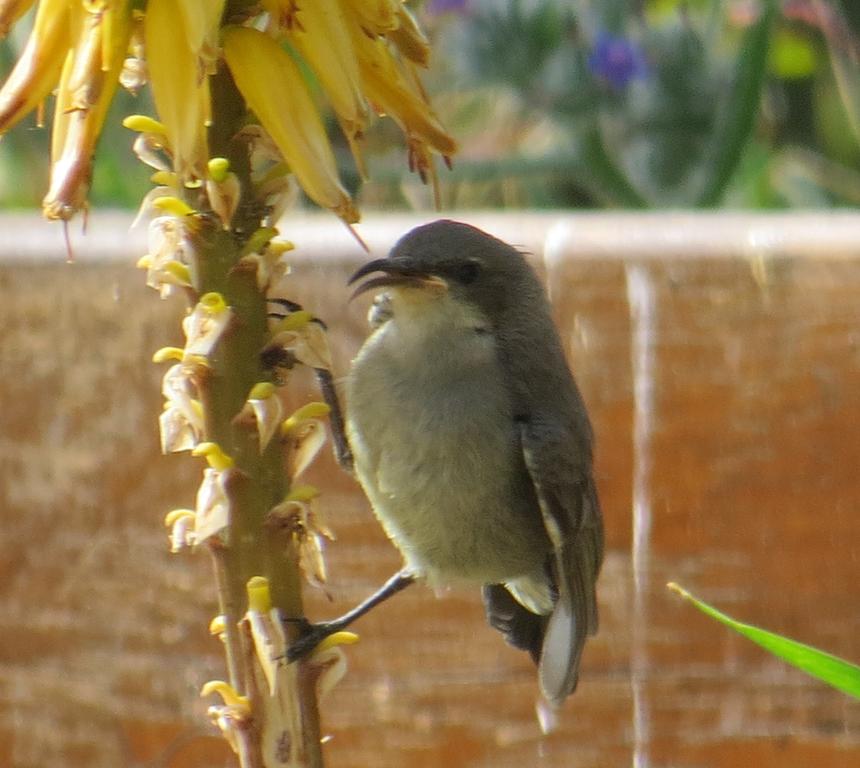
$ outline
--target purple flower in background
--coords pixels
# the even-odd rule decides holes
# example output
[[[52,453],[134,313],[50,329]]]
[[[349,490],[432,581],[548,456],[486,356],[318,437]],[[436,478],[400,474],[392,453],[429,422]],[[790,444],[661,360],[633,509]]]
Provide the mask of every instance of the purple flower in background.
[[[588,65],[591,72],[599,78],[607,82],[616,90],[623,90],[633,78],[646,76],[648,69],[646,60],[640,45],[624,37],[612,35],[603,31],[598,34],[593,48],[588,58]]]
[[[424,7],[425,12],[431,15],[439,15],[447,13],[464,13],[468,10],[469,0],[429,0]]]

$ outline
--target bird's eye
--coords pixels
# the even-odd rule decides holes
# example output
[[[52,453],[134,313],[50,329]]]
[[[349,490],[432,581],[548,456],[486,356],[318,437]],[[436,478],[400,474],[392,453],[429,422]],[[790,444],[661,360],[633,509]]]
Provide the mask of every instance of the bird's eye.
[[[468,285],[474,282],[477,278],[480,272],[481,266],[477,260],[473,259],[469,259],[461,264],[457,265],[455,272],[455,277],[460,283]]]

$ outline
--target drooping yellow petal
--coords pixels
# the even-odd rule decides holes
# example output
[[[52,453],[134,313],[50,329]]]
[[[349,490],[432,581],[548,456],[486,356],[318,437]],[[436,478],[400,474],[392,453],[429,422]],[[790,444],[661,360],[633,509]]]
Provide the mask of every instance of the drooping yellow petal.
[[[67,220],[85,205],[91,177],[94,151],[111,103],[116,92],[122,64],[122,53],[127,47],[131,32],[132,9],[130,0],[115,0],[107,8],[86,14],[72,61],[71,54],[64,67],[59,90],[52,137],[52,161],[49,191],[43,201],[43,211],[46,218]],[[106,69],[102,58],[106,50],[111,66]]]
[[[218,27],[223,11],[225,0],[174,0],[183,16],[184,27],[186,35],[187,45],[198,54],[208,45],[213,46],[216,42]]]
[[[41,103],[56,85],[66,58],[66,53],[77,33],[68,0],[40,0],[33,27],[27,42],[12,71],[0,91],[0,134],[4,133]]]
[[[292,22],[286,33],[287,37],[314,71],[330,103],[337,114],[348,137],[355,139],[366,127],[369,112],[361,90],[360,76],[348,26],[349,22],[338,0],[314,0],[300,4],[294,13]]]
[[[144,22],[144,35],[150,83],[157,112],[164,126],[173,155],[174,169],[184,180],[204,178],[208,155],[205,125],[209,111],[208,78],[200,73],[198,53],[188,45],[189,33],[186,23],[186,15],[175,0],[148,0]]]
[[[358,214],[348,194],[339,181],[334,155],[323,124],[301,72],[292,57],[266,34],[251,28],[231,26],[226,28],[223,35],[224,56],[240,92],[276,145],[308,196],[321,206],[332,210],[349,224],[358,221]]]
[[[96,101],[103,80],[96,75],[101,71],[102,51],[102,38],[105,27],[103,20],[109,10],[97,9],[86,10],[78,37],[74,44],[74,64],[66,86],[71,92],[70,109],[81,110],[86,109]]]
[[[407,135],[417,137],[441,155],[450,156],[457,152],[456,142],[444,128],[433,113],[424,95],[417,86],[417,79],[409,72],[407,67],[398,62],[384,39],[368,37],[359,31],[352,35],[362,77],[362,87],[369,100],[382,113],[391,116],[401,127]]]
[[[345,6],[353,12],[363,29],[375,35],[385,34],[397,29],[400,23],[398,16],[400,0],[342,0]]]
[[[386,34],[386,37],[394,43],[398,50],[404,57],[425,68],[429,65],[431,49],[430,42],[421,30],[412,14],[404,5],[400,5],[397,12],[400,23],[396,29]]]

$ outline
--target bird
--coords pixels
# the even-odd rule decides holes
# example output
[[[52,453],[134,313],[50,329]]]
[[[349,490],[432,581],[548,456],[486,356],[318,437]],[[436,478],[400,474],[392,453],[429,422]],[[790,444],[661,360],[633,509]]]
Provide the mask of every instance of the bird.
[[[314,641],[350,623],[378,603],[418,579],[438,588],[453,584],[480,584],[488,621],[511,645],[529,652],[538,667],[539,688],[545,699],[556,708],[575,690],[585,638],[598,630],[596,583],[603,556],[603,523],[592,471],[592,430],[583,400],[567,364],[543,286],[520,250],[466,223],[441,220],[415,228],[400,239],[387,257],[370,261],[355,272],[349,284],[359,283],[352,296],[377,291],[368,317],[372,331],[355,358],[345,384],[346,435],[354,458],[354,472],[385,532],[404,558],[404,566],[381,590],[341,619],[319,625]]]

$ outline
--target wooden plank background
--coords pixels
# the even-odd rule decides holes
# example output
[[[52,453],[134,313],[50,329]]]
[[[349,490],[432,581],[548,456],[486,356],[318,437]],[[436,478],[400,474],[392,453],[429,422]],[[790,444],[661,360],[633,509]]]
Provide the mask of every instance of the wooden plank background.
[[[328,764],[361,768],[525,766],[548,768],[623,766],[798,768],[813,765],[847,768],[860,762],[860,705],[790,670],[707,620],[666,592],[665,581],[675,580],[738,616],[860,662],[860,307],[860,215],[734,215],[459,215],[530,251],[548,283],[563,341],[593,417],[598,440],[597,475],[606,518],[608,553],[600,584],[601,632],[587,647],[580,689],[562,711],[558,732],[542,738],[534,717],[536,689],[532,664],[485,625],[477,593],[456,589],[439,598],[423,586],[411,589],[360,622],[361,643],[349,650],[351,672],[323,705]],[[165,510],[192,503],[200,467],[191,457],[158,455],[161,369],[148,361],[156,348],[180,342],[180,300],[159,301],[132,265],[146,247],[142,232],[128,234],[125,216],[94,218],[88,238],[75,237],[76,264],[64,264],[61,234],[26,217],[0,219],[0,765],[18,768],[229,765],[229,752],[207,724],[199,685],[224,675],[217,645],[205,631],[216,604],[205,556],[170,556],[161,522]],[[286,221],[282,231],[299,245],[286,291],[329,322],[337,369],[342,375],[364,336],[367,299],[347,304],[346,277],[366,257],[333,220]],[[339,540],[328,548],[332,603],[317,591],[307,593],[312,617],[333,616],[368,593],[400,565],[355,486],[326,457],[308,479],[325,489],[322,506]],[[376,256],[422,217],[371,218],[361,229]],[[298,374],[286,396],[295,405],[315,397],[309,377]]]

